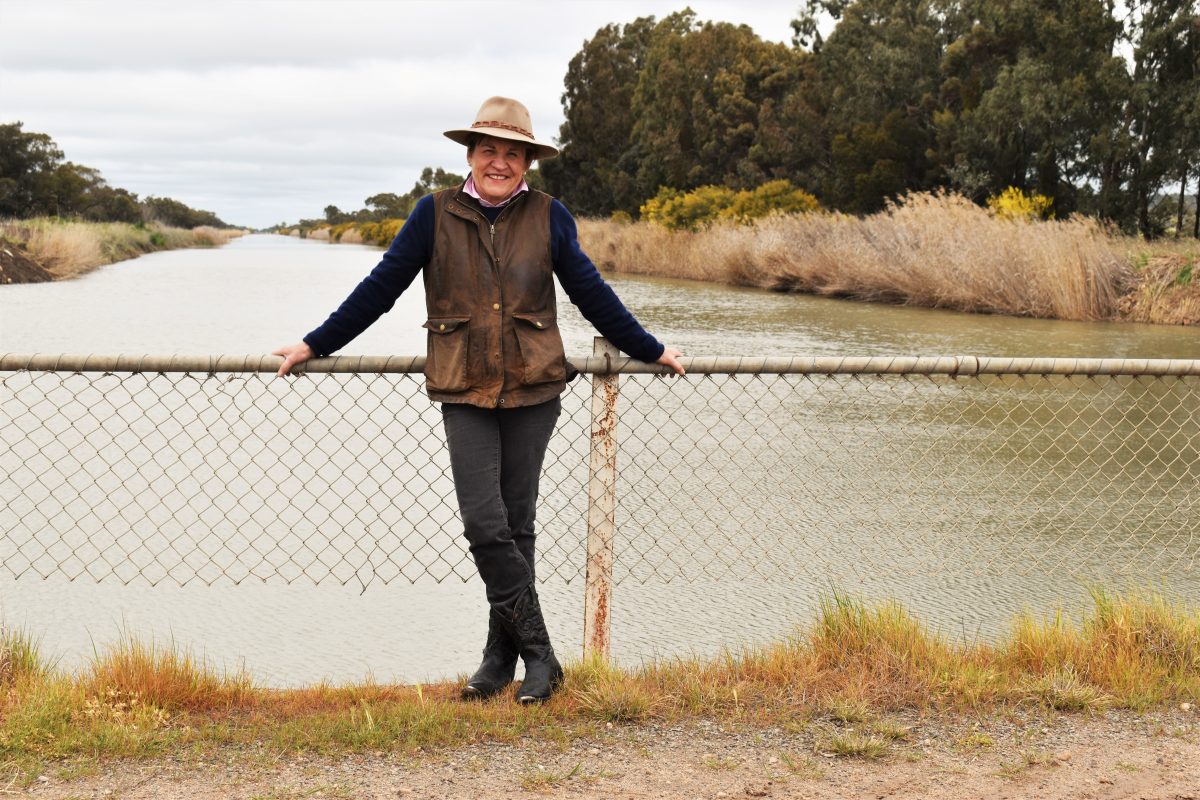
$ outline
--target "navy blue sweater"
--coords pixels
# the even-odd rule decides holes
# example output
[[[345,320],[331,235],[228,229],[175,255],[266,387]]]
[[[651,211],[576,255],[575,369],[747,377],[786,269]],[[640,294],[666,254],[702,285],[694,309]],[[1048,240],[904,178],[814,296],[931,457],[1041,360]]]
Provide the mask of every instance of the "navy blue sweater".
[[[411,214],[378,264],[321,326],[303,337],[317,356],[325,356],[342,348],[393,307],[396,300],[411,284],[422,268],[431,261],[435,229],[435,208],[432,195],[426,195],[417,202]],[[560,201],[552,200],[550,214],[551,254],[554,272],[571,301],[603,336],[628,355],[646,362],[654,362],[663,354],[664,346],[643,329],[604,280],[592,262],[580,248],[574,219]],[[484,214],[494,223],[502,208],[484,208]]]

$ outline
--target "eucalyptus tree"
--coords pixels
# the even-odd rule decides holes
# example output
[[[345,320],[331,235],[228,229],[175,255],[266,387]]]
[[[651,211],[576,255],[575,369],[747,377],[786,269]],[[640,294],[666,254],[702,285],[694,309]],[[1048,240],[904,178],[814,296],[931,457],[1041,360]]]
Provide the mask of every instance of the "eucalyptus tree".
[[[819,106],[823,117],[822,129],[829,155],[821,191],[826,201],[844,209],[863,213],[878,210],[890,198],[907,191],[933,188],[947,181],[932,155],[936,141],[935,113],[941,77],[939,69],[946,46],[959,35],[958,3],[932,0],[806,0],[792,24],[796,47],[810,48],[817,60]],[[826,15],[838,23],[827,38],[821,37],[817,20]]]
[[[804,91],[807,55],[781,44],[764,42],[746,26],[698,21],[693,11],[687,10],[663,18],[643,17],[623,26],[609,25],[601,29],[569,63],[563,99],[565,121],[559,132],[560,156],[541,166],[547,187],[580,213],[603,214],[619,209],[633,213],[662,186],[685,190],[710,183],[748,188],[777,177],[805,183],[804,174],[819,157],[819,119]]]
[[[606,215],[619,208],[634,212],[644,199],[634,186],[633,175],[637,172],[636,158],[630,151],[630,138],[635,120],[632,102],[654,31],[658,26],[654,17],[641,17],[624,25],[610,24],[599,29],[568,64],[561,100],[565,117],[558,134],[559,156],[538,165],[548,191],[558,196],[577,213],[585,215]]]
[[[25,217],[56,213],[53,182],[55,172],[61,164],[64,155],[48,134],[23,131],[23,122],[0,124],[0,217]]]
[[[1138,230],[1146,237],[1160,233],[1151,222],[1150,204],[1168,182],[1179,180],[1181,199],[1190,176],[1200,171],[1200,12],[1193,0],[1129,0],[1126,28],[1132,51],[1132,87],[1119,133],[1125,146],[1129,198],[1132,202]]]
[[[629,142],[638,159],[637,185],[644,198],[652,195],[660,185],[686,190],[704,185],[724,185],[735,189],[752,188],[773,177],[793,177],[772,160],[786,160],[816,139],[816,132],[790,126],[793,118],[807,114],[802,93],[806,55],[783,44],[762,41],[748,26],[697,21],[690,11],[670,17],[655,31],[633,99],[634,125]],[[790,148],[770,124],[791,127]],[[768,125],[761,125],[765,113]]]

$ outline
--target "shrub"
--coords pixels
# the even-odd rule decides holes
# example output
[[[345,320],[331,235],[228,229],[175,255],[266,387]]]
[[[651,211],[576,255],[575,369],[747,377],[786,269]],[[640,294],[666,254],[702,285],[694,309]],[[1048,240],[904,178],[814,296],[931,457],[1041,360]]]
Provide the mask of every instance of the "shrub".
[[[753,220],[773,214],[791,214],[812,212],[818,209],[819,205],[816,197],[801,189],[794,187],[788,180],[776,180],[761,185],[753,190],[740,191],[734,197],[732,204],[720,212],[720,218],[727,219],[743,224],[750,224]]]
[[[337,242],[341,241],[344,234],[348,231],[353,230],[357,227],[357,223],[352,221],[345,222],[332,226],[329,230],[331,240]]]
[[[363,242],[387,247],[395,237],[404,224],[405,220],[401,218],[390,218],[375,222],[360,223],[357,227]]]
[[[670,229],[695,231],[708,225],[718,218],[721,212],[733,203],[736,194],[729,188],[716,186],[704,186],[687,193],[667,187],[660,188],[656,196],[640,207],[641,216],[648,221]]]
[[[989,197],[987,201],[988,208],[999,218],[1009,220],[1026,220],[1047,219],[1053,217],[1052,205],[1053,199],[1035,192],[1028,194],[1024,193],[1020,188],[1010,186],[997,196]]]
[[[810,212],[819,208],[815,196],[793,186],[788,180],[775,180],[751,190],[734,191],[722,186],[702,186],[688,193],[662,186],[656,196],[644,204],[640,210],[644,219],[671,230],[697,231],[719,220],[726,220],[745,225],[770,214],[790,214]]]

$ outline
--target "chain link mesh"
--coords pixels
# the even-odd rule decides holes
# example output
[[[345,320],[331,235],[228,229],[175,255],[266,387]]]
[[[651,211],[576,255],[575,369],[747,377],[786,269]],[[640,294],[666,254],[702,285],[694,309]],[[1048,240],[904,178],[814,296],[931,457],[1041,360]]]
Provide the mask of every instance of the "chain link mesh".
[[[622,375],[618,405],[616,582],[870,578],[919,575],[960,576],[1043,573],[1098,580],[1119,576],[1155,579],[1194,575],[1199,554],[1200,377],[1152,375],[713,374],[674,379],[644,374]],[[287,381],[263,373],[14,371],[0,371],[0,557],[5,572],[17,577],[216,584],[252,581],[370,584],[470,577],[475,571],[461,536],[438,409],[426,399],[420,374],[312,373]],[[583,579],[585,560],[591,387],[586,376],[570,384],[546,460],[539,510],[539,578]]]

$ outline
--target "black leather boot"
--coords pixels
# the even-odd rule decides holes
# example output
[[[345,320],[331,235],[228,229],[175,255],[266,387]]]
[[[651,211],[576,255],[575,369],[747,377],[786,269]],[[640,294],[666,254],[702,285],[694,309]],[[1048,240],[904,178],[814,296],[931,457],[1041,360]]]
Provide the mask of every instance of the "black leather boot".
[[[500,692],[513,681],[519,652],[516,644],[497,611],[491,609],[489,619],[489,628],[481,665],[468,681],[461,691],[461,697],[465,700],[484,700]]]
[[[524,704],[545,702],[561,686],[564,676],[563,670],[555,656],[534,586],[531,582],[515,603],[511,623],[511,632],[516,640],[520,655],[525,665],[525,673],[523,681],[517,692],[517,701]]]

